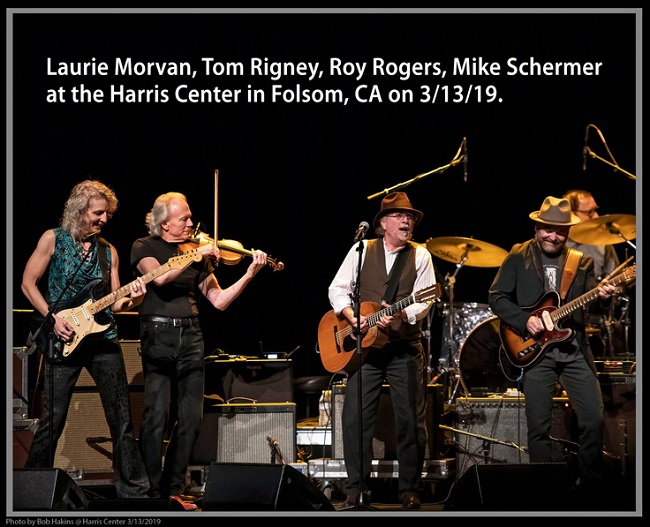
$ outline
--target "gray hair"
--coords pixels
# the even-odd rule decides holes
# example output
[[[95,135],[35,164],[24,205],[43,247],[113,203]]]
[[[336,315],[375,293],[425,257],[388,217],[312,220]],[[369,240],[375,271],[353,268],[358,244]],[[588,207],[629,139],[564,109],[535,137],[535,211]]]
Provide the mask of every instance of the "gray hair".
[[[88,209],[92,199],[104,199],[107,203],[107,215],[110,219],[118,208],[118,201],[113,190],[104,184],[96,180],[86,180],[77,184],[72,190],[65,204],[63,214],[60,223],[61,227],[65,229],[76,239],[80,238],[84,233],[82,216]]]
[[[168,219],[170,214],[169,209],[169,203],[173,200],[180,200],[187,203],[186,195],[178,192],[171,192],[160,195],[155,201],[153,207],[146,215],[145,224],[147,226],[149,234],[153,236],[160,236],[162,232],[161,228],[161,224]]]

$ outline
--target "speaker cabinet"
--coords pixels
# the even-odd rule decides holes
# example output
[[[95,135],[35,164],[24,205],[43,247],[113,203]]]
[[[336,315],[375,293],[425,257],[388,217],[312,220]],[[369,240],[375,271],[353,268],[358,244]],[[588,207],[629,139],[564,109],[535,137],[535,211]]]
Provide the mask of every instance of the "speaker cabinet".
[[[569,471],[566,463],[530,463],[532,464],[474,465],[467,470],[456,483],[444,508],[445,511],[559,511],[572,510],[576,506],[571,501],[571,491]]]
[[[28,418],[29,410],[29,399],[28,394],[29,390],[28,383],[28,356],[18,356],[26,353],[27,348],[23,347],[13,347],[13,362],[12,366],[13,374],[13,420],[23,420]]]
[[[217,415],[216,461],[231,463],[271,463],[275,456],[275,462],[281,462],[280,453],[285,463],[294,463],[296,459],[296,403],[277,404],[273,403],[257,403],[255,404],[233,404],[213,405]],[[272,440],[276,441],[280,452],[274,451],[271,444]]]
[[[13,506],[15,511],[82,511],[88,509],[88,500],[80,488],[67,473],[59,469],[20,469],[14,470],[13,479]]]
[[[323,492],[304,475],[289,465],[241,463],[215,463],[209,466],[205,490],[202,501],[202,510],[207,511],[336,511]]]
[[[375,433],[373,441],[373,459],[380,460],[397,460],[397,455],[394,413],[389,385],[383,385],[380,397]],[[444,443],[444,434],[438,426],[441,422],[443,411],[443,386],[439,384],[429,384],[427,388],[426,409],[426,426],[428,434],[428,439],[425,452],[425,459],[440,459]],[[345,398],[346,385],[340,384],[332,386],[332,451],[333,459],[344,459],[344,453],[342,423],[342,411]]]
[[[120,345],[124,359],[127,376],[127,381],[130,387],[137,386],[144,386],[144,379],[143,368],[141,358],[141,349],[139,340],[120,340]],[[86,369],[84,368],[81,373],[74,388],[95,388],[96,384]]]
[[[481,398],[457,398],[456,406],[455,442],[457,446],[457,471],[459,475],[475,464],[506,464],[529,463],[529,455],[518,448],[527,446],[527,421],[525,413],[525,399],[511,397]],[[551,436],[558,440],[553,443],[553,461],[561,462],[565,460],[565,453],[568,445],[567,441],[575,441],[575,416],[567,398],[554,398],[553,403]]]
[[[75,392],[73,394],[65,427],[58,443],[55,455],[54,466],[67,471],[83,470],[112,471],[112,443],[109,429],[98,392]],[[138,437],[144,409],[144,392],[130,392],[131,411],[135,437]]]
[[[617,461],[617,465],[614,469],[631,482],[635,477],[636,455],[636,376],[626,376],[624,383],[610,381],[607,377],[599,376],[604,405],[604,420],[603,441],[605,450],[613,455]]]

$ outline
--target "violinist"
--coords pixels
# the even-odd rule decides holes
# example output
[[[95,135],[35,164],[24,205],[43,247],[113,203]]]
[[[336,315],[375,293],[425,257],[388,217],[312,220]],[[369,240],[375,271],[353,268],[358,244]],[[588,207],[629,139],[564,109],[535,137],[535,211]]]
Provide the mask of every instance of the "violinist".
[[[257,273],[267,265],[267,255],[261,251],[251,251],[252,260],[241,278],[223,290],[213,273],[221,258],[220,248],[214,243],[196,244],[196,249],[203,257],[184,269],[174,269],[158,277],[148,285],[148,292],[139,308],[141,345],[145,390],[144,413],[140,436],[140,447],[151,485],[150,497],[156,498],[168,496],[180,502],[186,510],[195,510],[197,505],[183,501],[187,468],[202,420],[204,386],[204,341],[199,321],[198,300],[201,293],[217,310],[225,310],[240,294]],[[136,275],[143,275],[160,266],[179,253],[192,232],[192,214],[185,195],[177,192],[169,192],[158,197],[146,218],[149,235],[134,241],[131,252],[131,264]],[[163,452],[172,399],[176,401],[177,415],[167,449]]]

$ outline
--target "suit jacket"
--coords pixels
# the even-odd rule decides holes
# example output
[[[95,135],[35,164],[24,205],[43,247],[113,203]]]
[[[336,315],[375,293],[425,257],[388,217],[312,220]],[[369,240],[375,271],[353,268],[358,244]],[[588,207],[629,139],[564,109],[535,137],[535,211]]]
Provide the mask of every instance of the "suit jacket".
[[[489,305],[495,315],[514,328],[522,335],[527,335],[526,323],[530,317],[530,309],[536,305],[545,293],[541,252],[534,239],[514,246],[502,264],[489,291]],[[597,287],[598,283],[594,273],[594,262],[592,257],[582,254],[576,274],[564,300],[564,304]],[[577,340],[586,359],[593,371],[596,371],[593,355],[585,333],[585,314],[583,309],[576,309],[569,318],[561,322],[561,327],[570,327],[575,330]],[[605,312],[612,301],[603,302],[599,299],[586,306],[590,312]],[[562,274],[569,249],[565,246],[563,253]]]

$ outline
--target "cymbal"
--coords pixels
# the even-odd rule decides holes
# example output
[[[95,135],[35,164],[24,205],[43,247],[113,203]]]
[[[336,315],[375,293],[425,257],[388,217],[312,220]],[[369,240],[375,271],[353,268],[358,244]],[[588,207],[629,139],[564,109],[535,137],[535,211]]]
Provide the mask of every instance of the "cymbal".
[[[611,214],[582,222],[571,227],[569,234],[569,238],[577,243],[593,245],[608,245],[622,243],[636,238],[636,219],[635,215],[618,214]]]
[[[440,237],[429,239],[426,244],[427,248],[434,256],[453,263],[460,264],[463,257],[467,257],[463,265],[474,267],[499,267],[507,255],[507,251],[495,245],[471,238],[457,237]]]

